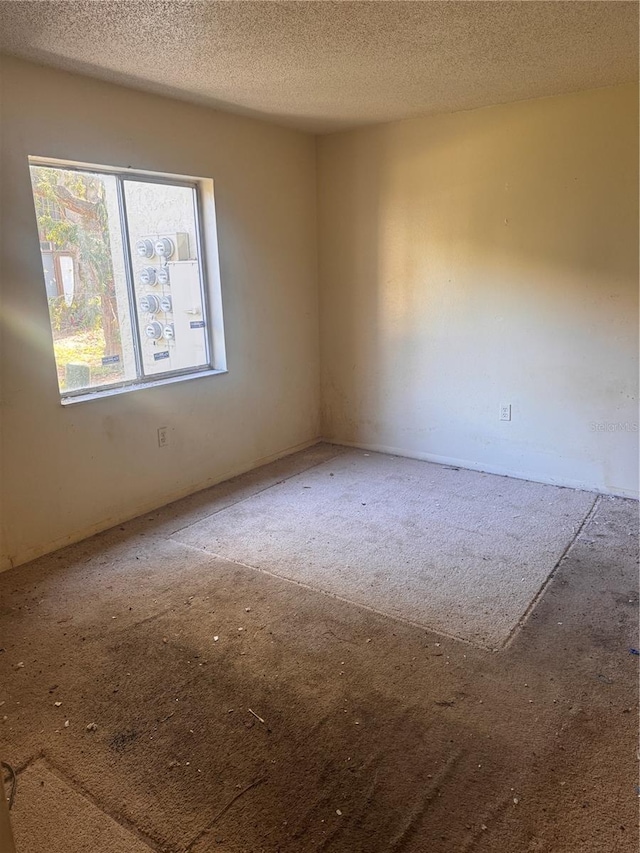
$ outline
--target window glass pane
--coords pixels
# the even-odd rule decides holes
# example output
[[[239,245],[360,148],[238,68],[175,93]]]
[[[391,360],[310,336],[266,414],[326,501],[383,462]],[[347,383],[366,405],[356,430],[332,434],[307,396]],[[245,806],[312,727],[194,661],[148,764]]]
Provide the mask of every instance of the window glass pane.
[[[78,172],[68,169],[32,165],[30,169],[36,212],[46,291],[48,300],[60,392],[88,389],[117,383],[137,377],[130,317],[130,310],[123,252],[116,178],[112,175]]]
[[[155,183],[125,179],[123,184],[132,260],[136,309],[139,323],[142,367],[145,376],[149,376],[207,366],[209,362],[206,323],[203,301],[197,236],[196,193],[193,187]]]

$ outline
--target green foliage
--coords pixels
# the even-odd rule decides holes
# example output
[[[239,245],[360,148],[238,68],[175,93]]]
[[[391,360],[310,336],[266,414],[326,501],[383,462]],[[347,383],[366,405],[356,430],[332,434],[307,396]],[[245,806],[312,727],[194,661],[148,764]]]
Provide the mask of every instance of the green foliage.
[[[78,243],[79,238],[77,226],[69,222],[62,220],[58,220],[47,214],[42,214],[39,218],[39,222],[41,231],[41,235],[44,240],[51,241],[55,249],[59,251],[69,250],[70,246]]]
[[[120,362],[112,365],[102,365],[102,359],[105,354],[105,342],[102,329],[98,327],[89,331],[78,331],[54,341],[54,349],[59,381],[61,389],[65,391],[66,371],[66,365],[70,363],[82,363],[88,365],[91,369],[92,385],[121,381],[124,377],[123,366]]]
[[[68,170],[33,166],[31,172],[36,199],[40,238],[52,242],[56,250],[69,252],[81,262],[95,269],[98,286],[106,288],[112,284],[113,274],[108,229],[108,216],[105,200],[105,188],[101,177],[88,173],[73,172]],[[93,197],[91,214],[82,215],[74,211],[70,203],[66,203],[57,191],[60,186],[77,199],[87,202],[89,196]],[[90,284],[89,280],[80,282],[86,286]]]
[[[63,366],[71,362],[78,362],[85,363],[93,367],[100,366],[105,350],[104,336],[99,328],[88,332],[78,332],[55,341],[54,346],[56,361],[58,365]]]
[[[64,333],[74,329],[92,330],[101,324],[107,338],[110,354],[120,351],[119,332],[113,306],[115,302],[115,291],[106,200],[106,190],[103,178],[98,175],[59,168],[33,166],[31,172],[39,228],[40,240],[50,241],[56,251],[70,254],[74,258],[75,282],[73,305],[67,307],[61,299],[51,300],[52,325],[55,332]]]
[[[74,299],[71,306],[67,306],[63,296],[48,299],[51,320],[51,324],[56,336],[66,334],[76,329],[89,330],[101,328],[101,309],[99,296],[95,295],[87,299],[81,300]]]

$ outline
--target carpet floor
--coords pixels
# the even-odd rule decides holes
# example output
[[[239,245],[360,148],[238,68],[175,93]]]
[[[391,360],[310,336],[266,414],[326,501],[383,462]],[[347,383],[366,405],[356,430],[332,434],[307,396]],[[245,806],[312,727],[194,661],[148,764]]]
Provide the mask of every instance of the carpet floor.
[[[590,493],[386,455],[346,450],[330,460],[201,520],[175,534],[174,540],[242,564],[274,574],[432,630],[493,648],[505,644],[579,529],[596,498]]]
[[[282,491],[288,482],[312,485],[328,464],[336,479],[353,454],[322,444],[28,564],[0,574],[0,757],[17,769],[18,785],[12,817],[21,853],[154,851],[160,853],[607,853],[637,852],[637,654],[638,591],[637,582],[638,520],[636,502],[602,496],[571,539],[589,502],[567,520],[561,495],[556,527],[567,526],[543,570],[558,555],[559,563],[538,602],[507,644],[494,651],[479,644],[463,642],[219,556],[178,540],[240,506]],[[486,477],[486,502],[508,516],[493,490],[494,480]],[[400,479],[404,460],[388,460],[388,474],[395,463]]]

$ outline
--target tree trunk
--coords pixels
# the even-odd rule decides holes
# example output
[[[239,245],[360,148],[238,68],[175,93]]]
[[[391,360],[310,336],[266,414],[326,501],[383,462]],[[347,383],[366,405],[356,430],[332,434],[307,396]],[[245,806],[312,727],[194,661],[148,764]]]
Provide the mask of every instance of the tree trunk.
[[[122,356],[117,302],[114,282],[112,278],[105,281],[101,281],[99,272],[94,265],[90,263],[91,276],[94,286],[99,296],[102,319],[102,326],[105,342],[105,356],[117,355]]]
[[[117,303],[115,294],[112,290],[107,291],[104,289],[100,292],[100,296],[105,344],[105,356],[117,355],[121,356],[121,345],[117,314]]]

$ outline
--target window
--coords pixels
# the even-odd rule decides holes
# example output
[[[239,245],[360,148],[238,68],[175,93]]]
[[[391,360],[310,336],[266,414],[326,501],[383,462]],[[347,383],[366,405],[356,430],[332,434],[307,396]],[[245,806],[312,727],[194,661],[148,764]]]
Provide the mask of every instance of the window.
[[[205,286],[202,222],[202,188],[207,182],[53,162],[30,157],[30,169],[60,393],[64,402],[92,394],[225,369],[216,250],[208,255],[215,268],[217,289]],[[212,236],[215,243],[215,220],[211,220]],[[210,306],[218,316],[210,316]]]

